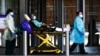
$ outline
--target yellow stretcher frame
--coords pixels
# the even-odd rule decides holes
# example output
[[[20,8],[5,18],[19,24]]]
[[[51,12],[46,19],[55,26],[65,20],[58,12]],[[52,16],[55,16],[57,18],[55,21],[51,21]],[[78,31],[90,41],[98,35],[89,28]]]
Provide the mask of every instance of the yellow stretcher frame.
[[[43,44],[47,44],[53,47],[53,48],[57,47],[49,41],[55,34],[60,34],[60,35],[65,33],[63,32],[42,32],[40,35],[39,33],[35,33],[35,34],[38,38],[42,40],[42,44],[41,42],[38,46],[39,49]],[[60,53],[61,51],[61,50],[57,48],[53,50],[37,50],[39,52],[51,52]],[[34,49],[32,50],[30,50],[30,54],[31,54],[35,51],[37,51]],[[49,35],[44,38],[43,35],[42,37],[41,34],[45,35],[46,35],[48,34]]]

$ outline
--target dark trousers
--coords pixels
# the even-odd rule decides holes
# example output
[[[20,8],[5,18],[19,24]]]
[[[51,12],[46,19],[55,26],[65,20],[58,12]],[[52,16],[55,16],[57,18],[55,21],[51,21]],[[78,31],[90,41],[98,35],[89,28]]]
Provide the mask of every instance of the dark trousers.
[[[9,55],[14,54],[15,43],[15,39],[11,40],[13,41],[6,40],[6,54]]]
[[[37,36],[33,35],[32,35],[31,39],[32,47],[37,48],[39,44],[39,38]]]
[[[80,53],[85,53],[84,47],[84,43],[80,44],[74,43],[73,44],[70,48],[70,52],[72,53],[76,47],[78,45],[79,45],[80,51]]]

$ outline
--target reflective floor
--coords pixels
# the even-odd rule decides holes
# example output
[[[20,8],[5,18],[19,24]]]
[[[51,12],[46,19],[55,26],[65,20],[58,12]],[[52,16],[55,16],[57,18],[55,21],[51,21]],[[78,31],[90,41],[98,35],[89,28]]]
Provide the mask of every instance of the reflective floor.
[[[92,54],[72,54],[70,55],[68,56],[100,56],[100,55]],[[65,55],[27,55],[30,56],[67,56]]]
[[[84,54],[85,55],[79,54],[78,52],[79,52],[77,47],[73,54],[70,54],[70,56],[100,56],[100,46],[94,46],[94,47],[93,46],[85,46],[85,50],[86,50],[86,52],[88,52],[88,54]],[[66,56],[66,55],[53,55],[53,54],[50,54],[50,55],[47,54],[44,55],[44,54],[41,55],[41,54],[38,55],[38,54],[34,54],[34,55],[28,55],[28,56]],[[20,54],[19,48],[15,48],[15,53],[16,55],[10,55],[10,56],[23,56],[22,54]],[[4,51],[5,52],[5,48],[2,48],[1,46],[0,50],[2,50],[2,52],[0,51],[0,56],[8,56],[8,55],[5,55]],[[85,38],[85,45],[87,45],[88,42],[87,34]],[[99,40],[99,45],[100,45],[100,40]],[[0,45],[1,45],[1,41],[0,41]],[[1,38],[0,39],[1,40]],[[17,44],[16,45],[17,46]],[[100,38],[99,38],[100,39]],[[23,53],[23,52],[22,52]]]

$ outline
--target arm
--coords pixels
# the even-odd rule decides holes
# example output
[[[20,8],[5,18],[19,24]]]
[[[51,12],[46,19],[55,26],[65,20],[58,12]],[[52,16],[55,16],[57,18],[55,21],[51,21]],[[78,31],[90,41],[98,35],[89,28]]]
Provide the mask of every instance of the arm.
[[[6,18],[6,23],[9,30],[13,33],[15,33],[15,28],[14,24],[13,17],[9,16]]]
[[[32,22],[33,22],[35,26],[40,27],[42,26],[42,22],[40,22],[37,20],[32,20]]]
[[[78,29],[79,33],[84,34],[85,30],[84,28],[84,24],[81,18],[79,17],[78,16],[76,20],[77,22],[77,31]]]

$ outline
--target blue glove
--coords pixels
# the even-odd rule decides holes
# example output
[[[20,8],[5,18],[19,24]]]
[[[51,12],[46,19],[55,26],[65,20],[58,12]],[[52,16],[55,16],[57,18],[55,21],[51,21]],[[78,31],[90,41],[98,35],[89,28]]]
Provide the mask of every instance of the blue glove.
[[[84,35],[84,32],[81,32],[82,35]]]
[[[16,35],[16,32],[11,33],[14,35]]]

